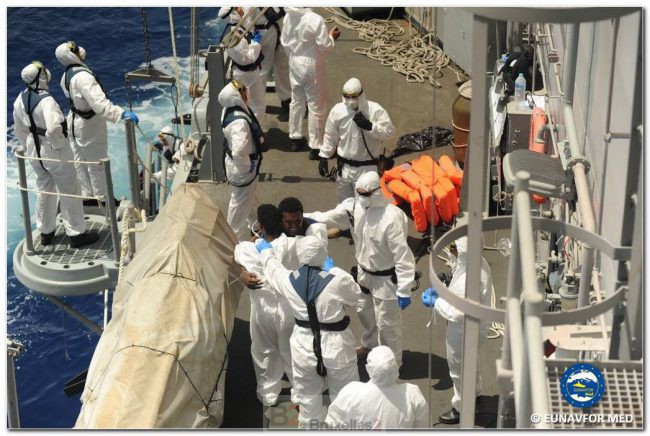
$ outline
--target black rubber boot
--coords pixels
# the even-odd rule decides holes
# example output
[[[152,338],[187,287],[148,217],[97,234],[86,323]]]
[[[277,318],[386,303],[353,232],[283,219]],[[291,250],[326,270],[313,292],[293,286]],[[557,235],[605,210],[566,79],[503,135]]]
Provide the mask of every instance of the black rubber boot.
[[[40,241],[41,245],[46,246],[47,246],[52,244],[52,240],[55,236],[55,232],[54,231],[50,233],[41,233],[40,237]]]
[[[319,154],[320,150],[318,149],[310,149],[309,156],[309,160],[319,160]]]
[[[445,424],[458,424],[460,420],[460,414],[456,409],[452,407],[450,411],[447,412],[442,414],[439,418],[439,422]]]
[[[70,247],[77,249],[95,242],[100,238],[96,232],[91,232],[87,231],[82,234],[70,237]]]
[[[290,138],[290,142],[291,144],[290,149],[292,152],[296,152],[303,151],[305,147],[305,143],[304,138]]]
[[[291,101],[290,97],[289,99],[285,100],[282,100],[281,103],[282,110],[287,114],[289,113],[289,108]]]

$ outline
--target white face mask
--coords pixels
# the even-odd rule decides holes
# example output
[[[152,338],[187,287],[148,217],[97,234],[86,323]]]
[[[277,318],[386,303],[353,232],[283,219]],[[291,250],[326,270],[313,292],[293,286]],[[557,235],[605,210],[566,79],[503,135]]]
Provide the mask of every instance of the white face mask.
[[[366,197],[358,195],[357,196],[357,202],[361,208],[366,209],[371,206],[371,201],[370,197]]]
[[[358,98],[354,98],[348,99],[349,98],[344,98],[344,104],[349,108],[354,111],[357,111],[358,109]]]

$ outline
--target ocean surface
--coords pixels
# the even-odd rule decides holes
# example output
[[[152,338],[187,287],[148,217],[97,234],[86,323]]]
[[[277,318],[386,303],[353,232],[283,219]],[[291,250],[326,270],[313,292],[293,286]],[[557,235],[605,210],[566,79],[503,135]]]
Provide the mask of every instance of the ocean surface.
[[[15,363],[21,424],[25,428],[68,428],[74,425],[81,406],[79,395],[69,398],[63,392],[64,383],[88,367],[99,337],[40,295],[26,288],[14,277],[12,257],[14,249],[23,237],[20,198],[16,188],[17,168],[12,149],[18,145],[13,135],[13,102],[24,86],[20,78],[21,69],[34,60],[41,60],[51,73],[50,91],[66,114],[68,105],[59,85],[63,69],[54,56],[55,47],[71,39],[86,48],[88,65],[101,79],[113,103],[127,108],[129,99],[123,74],[145,65],[145,46],[140,8],[7,8],[7,151],[7,335],[25,345],[25,350]],[[140,153],[144,152],[145,145],[174,115],[170,85],[141,84],[132,88],[131,97],[134,112],[138,115],[146,137],[136,132]],[[168,8],[146,8],[153,67],[173,75],[173,63]],[[189,111],[191,101],[187,94],[189,82],[190,8],[173,8],[177,50],[181,74],[180,94],[184,111]],[[123,123],[109,124],[109,152],[116,197],[128,195],[125,137]],[[100,325],[103,321],[103,294],[64,298],[66,302]],[[217,8],[200,8],[200,46],[205,49],[221,31],[222,23],[217,18]],[[35,196],[30,194],[30,204],[33,224]],[[30,185],[35,186],[32,174]]]

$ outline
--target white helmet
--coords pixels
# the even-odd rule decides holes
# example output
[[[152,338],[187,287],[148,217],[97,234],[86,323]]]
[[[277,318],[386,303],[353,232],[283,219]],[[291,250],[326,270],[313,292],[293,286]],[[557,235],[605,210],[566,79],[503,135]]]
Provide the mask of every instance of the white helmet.
[[[39,61],[34,61],[22,69],[21,74],[21,78],[28,87],[36,89],[47,89],[47,84],[51,78],[51,72]]]

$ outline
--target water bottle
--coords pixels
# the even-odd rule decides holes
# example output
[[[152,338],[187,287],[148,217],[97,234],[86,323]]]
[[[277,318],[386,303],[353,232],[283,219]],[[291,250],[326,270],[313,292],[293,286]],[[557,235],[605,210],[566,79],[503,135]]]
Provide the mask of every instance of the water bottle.
[[[523,73],[519,73],[519,75],[515,81],[515,102],[518,107],[521,108],[526,106],[525,91],[526,93],[526,80],[524,77]]]

